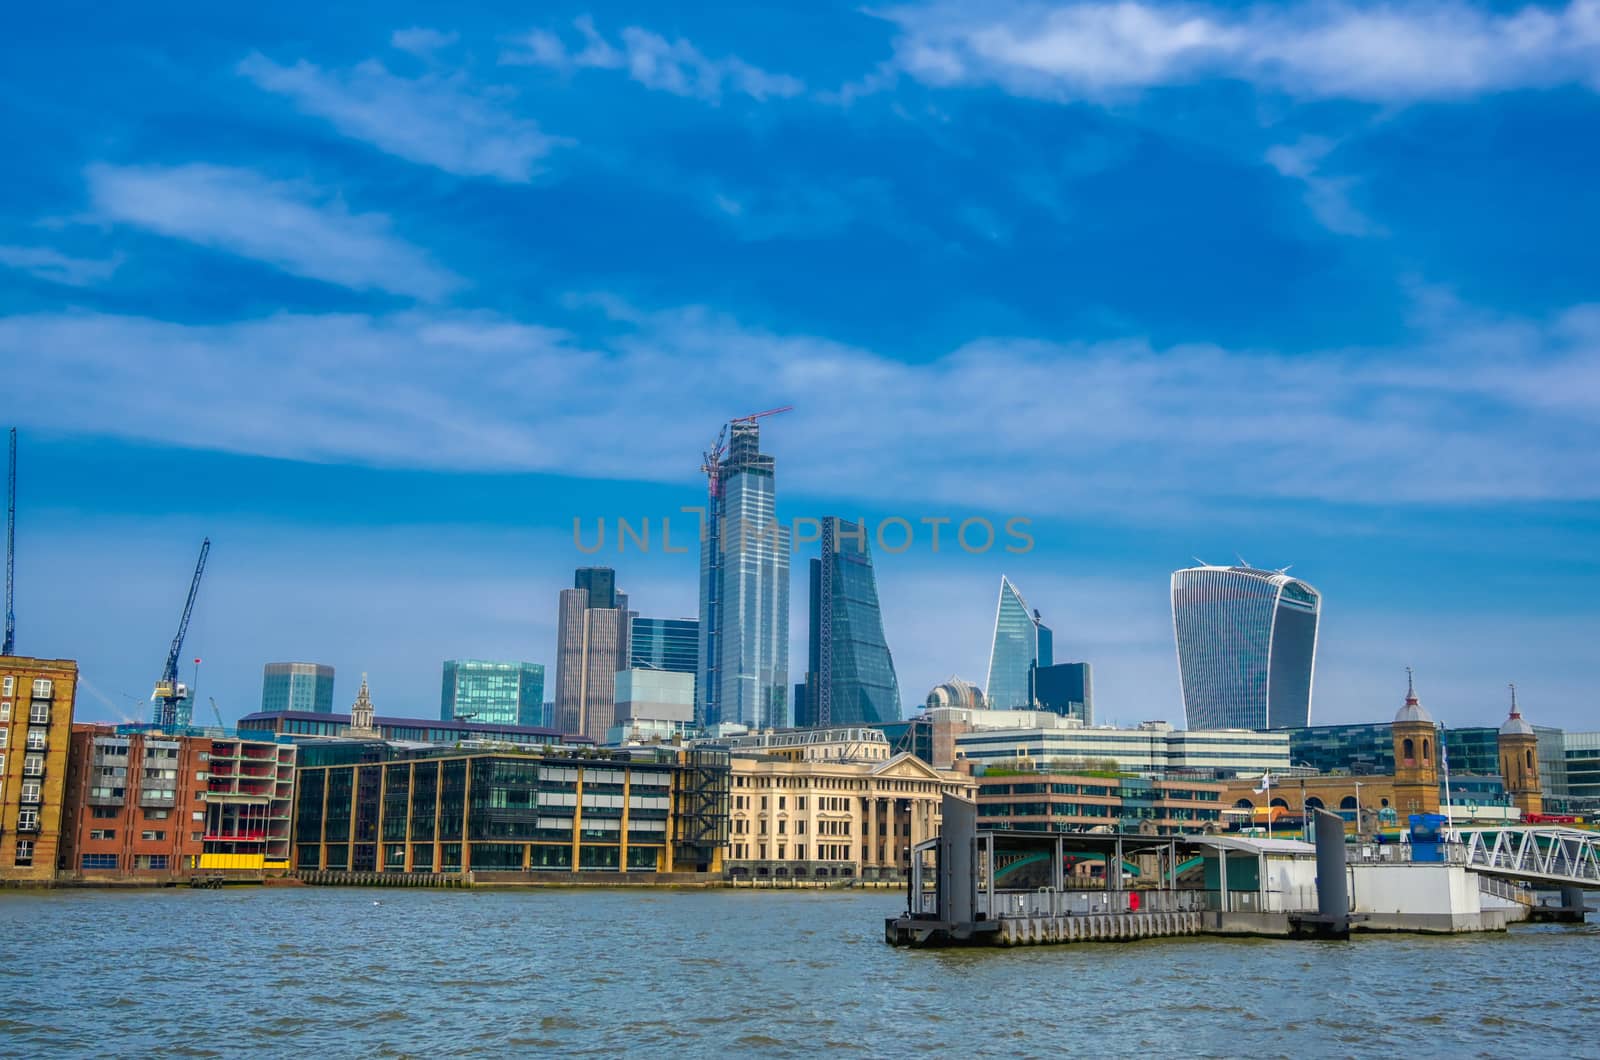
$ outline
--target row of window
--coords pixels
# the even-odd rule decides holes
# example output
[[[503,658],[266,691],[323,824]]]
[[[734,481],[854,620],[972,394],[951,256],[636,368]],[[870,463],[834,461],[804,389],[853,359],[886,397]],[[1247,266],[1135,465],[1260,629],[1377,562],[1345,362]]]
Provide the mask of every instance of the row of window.
[[[112,853],[86,853],[81,855],[81,870],[115,870],[119,868],[119,855]],[[169,866],[169,855],[161,854],[142,854],[134,856],[134,868],[138,870],[166,870]]]
[[[791,847],[781,842],[770,848],[767,843],[750,844],[744,843],[733,843],[730,850],[731,860],[736,861],[751,860],[753,850],[756,860],[767,861],[769,849],[774,850],[776,860],[789,860]],[[849,861],[855,856],[852,844],[819,844],[815,847],[817,860],[825,861]],[[807,859],[807,844],[796,844],[792,847],[794,860],[803,861]],[[862,859],[866,858],[866,852],[863,848]]]
[[[27,731],[25,739],[25,746],[28,751],[44,751],[47,746],[47,729],[33,728]],[[0,727],[0,750],[8,746],[9,728]]]
[[[31,724],[48,725],[50,718],[50,703],[33,702],[30,706],[28,719]],[[7,722],[12,720],[12,701],[0,701],[0,722]]]
[[[50,699],[53,694],[53,679],[37,678],[32,681],[32,697],[38,699]],[[15,693],[15,675],[6,675],[0,681],[0,694],[9,697]]]

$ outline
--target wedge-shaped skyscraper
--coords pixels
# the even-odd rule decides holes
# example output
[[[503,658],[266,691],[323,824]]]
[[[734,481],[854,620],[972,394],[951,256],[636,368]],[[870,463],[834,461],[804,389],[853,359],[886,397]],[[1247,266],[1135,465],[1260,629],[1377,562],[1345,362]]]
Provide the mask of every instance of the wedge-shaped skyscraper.
[[[810,560],[810,608],[808,672],[795,706],[796,726],[804,727],[874,724],[901,720],[901,704],[896,674],[884,632],[867,532],[863,525],[829,516],[821,522],[821,559]]]
[[[1031,678],[1033,668],[1053,665],[1053,637],[1050,628],[1044,625],[1037,611],[1031,611],[1015,586],[1003,575],[1000,588],[986,690],[986,702],[991,709],[1032,709]]]
[[[1186,722],[1188,729],[1255,729],[1303,727],[1309,724],[1321,596],[1313,587],[1282,572],[1244,567],[1203,566],[1175,571],[1171,581],[1173,618]]]

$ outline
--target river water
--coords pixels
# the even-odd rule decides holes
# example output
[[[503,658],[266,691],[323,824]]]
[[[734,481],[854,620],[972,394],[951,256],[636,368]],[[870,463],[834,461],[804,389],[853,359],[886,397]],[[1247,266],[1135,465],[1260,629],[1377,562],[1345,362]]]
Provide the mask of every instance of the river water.
[[[511,892],[320,888],[251,888],[216,891],[71,891],[0,894],[0,1054],[28,1056],[92,1054],[406,1056],[561,1053],[814,1056],[828,1049],[865,1055],[968,1054],[1009,1057],[1071,1054],[1191,1056],[1457,1055],[1600,1056],[1600,927],[1521,926],[1505,934],[1449,937],[1377,936],[1336,943],[1193,939],[994,950],[911,951],[884,945],[881,922],[904,904],[896,893],[596,890],[548,889]]]

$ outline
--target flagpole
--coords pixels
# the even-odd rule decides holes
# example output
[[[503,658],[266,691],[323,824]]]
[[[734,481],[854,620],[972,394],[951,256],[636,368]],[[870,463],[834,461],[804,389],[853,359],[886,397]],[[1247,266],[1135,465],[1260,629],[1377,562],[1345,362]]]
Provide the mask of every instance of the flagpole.
[[[1447,745],[1444,738],[1444,727],[1441,723],[1438,727],[1439,745],[1444,779],[1445,809],[1446,822],[1445,831],[1446,843],[1451,841],[1453,818]]]

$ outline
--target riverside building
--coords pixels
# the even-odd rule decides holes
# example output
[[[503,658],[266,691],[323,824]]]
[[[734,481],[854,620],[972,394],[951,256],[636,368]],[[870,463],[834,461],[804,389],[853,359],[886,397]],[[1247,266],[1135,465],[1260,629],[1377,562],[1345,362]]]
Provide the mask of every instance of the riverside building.
[[[0,655],[0,880],[47,882],[55,878],[59,858],[73,713],[78,673],[75,661]]]
[[[593,744],[587,737],[566,736],[558,729],[545,727],[484,723],[473,721],[378,716],[372,719],[373,726],[381,739],[423,743],[450,744],[471,740],[482,740],[532,746]],[[240,719],[238,725],[241,734],[273,734],[292,736],[302,743],[311,738],[333,738],[347,736],[352,726],[352,715],[291,712],[249,714]]]
[[[909,753],[894,754],[880,731],[864,726],[833,730],[795,730],[758,733],[704,743],[729,747],[733,781],[727,872],[730,878],[748,880],[902,879],[907,871],[911,846],[938,833],[944,795],[972,798],[973,778],[957,771],[936,770]]]
[[[1107,768],[1154,777],[1177,773],[1216,777],[1245,772],[1258,776],[1265,770],[1284,771],[1291,765],[1287,733],[1238,730],[1176,730],[1164,722],[1146,722],[1133,729],[1086,726],[1074,719],[1045,711],[966,711],[953,718],[936,719],[955,729],[950,736],[955,756],[971,763],[1019,768],[1040,768],[1062,763],[1101,763]]]
[[[1170,834],[1216,830],[1221,824],[1225,783],[1185,779],[1159,780],[1106,773],[1088,774],[1047,769],[1039,772],[987,771],[976,779],[979,824],[986,828],[1041,831],[1083,831],[1094,829]]]
[[[727,754],[709,749],[656,749],[608,752],[556,749],[547,754],[498,750],[411,746],[373,740],[339,740],[305,746],[295,804],[295,865],[298,870],[394,873],[526,873],[617,872],[680,874],[719,872],[728,827],[729,771]]]
[[[287,872],[290,866],[291,812],[298,750],[290,740],[265,734],[229,734],[183,727],[89,724],[73,726],[63,826],[61,876],[68,879],[159,882],[184,879],[198,872],[251,880]]]

